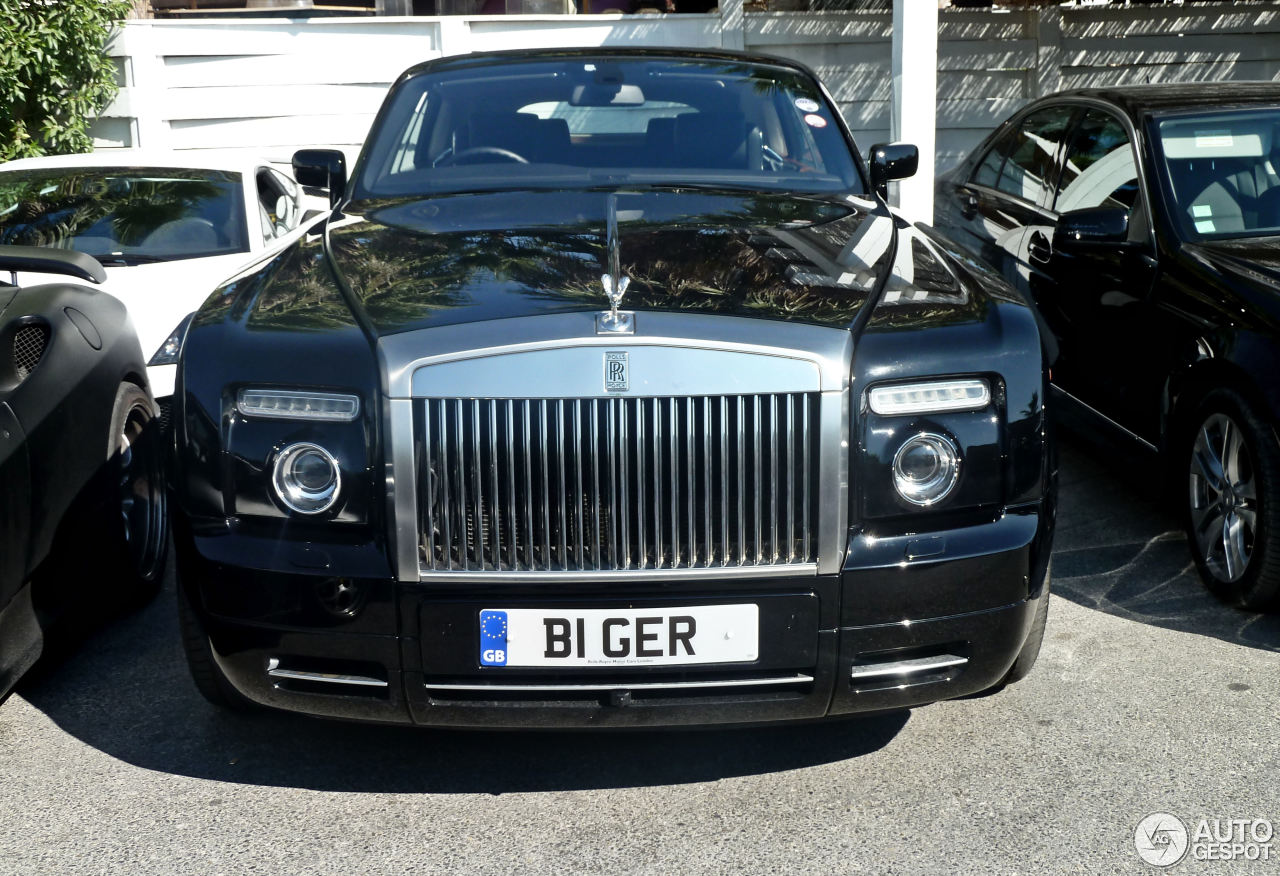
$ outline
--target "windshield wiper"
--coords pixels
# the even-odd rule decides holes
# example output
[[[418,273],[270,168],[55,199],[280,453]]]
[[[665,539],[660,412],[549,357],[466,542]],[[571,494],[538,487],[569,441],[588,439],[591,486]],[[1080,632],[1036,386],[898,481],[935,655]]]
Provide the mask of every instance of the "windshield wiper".
[[[162,262],[171,260],[171,258],[137,253],[111,253],[92,256],[105,266],[126,266]]]

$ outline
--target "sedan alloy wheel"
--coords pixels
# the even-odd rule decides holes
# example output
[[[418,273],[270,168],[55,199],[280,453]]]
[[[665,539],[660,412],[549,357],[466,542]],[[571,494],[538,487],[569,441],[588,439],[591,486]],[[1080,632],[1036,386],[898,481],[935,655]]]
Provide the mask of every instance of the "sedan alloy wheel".
[[[1202,578],[1208,588],[1225,601],[1254,610],[1274,609],[1280,590],[1280,529],[1275,518],[1280,509],[1280,446],[1244,396],[1225,388],[1210,392],[1191,421],[1195,432],[1184,433],[1188,486],[1186,517],[1187,534]]]
[[[1212,575],[1220,581],[1235,582],[1243,576],[1250,562],[1257,534],[1257,499],[1253,461],[1240,426],[1226,414],[1217,413],[1210,416],[1201,426],[1195,438],[1191,458],[1190,483],[1191,519],[1198,549]]]

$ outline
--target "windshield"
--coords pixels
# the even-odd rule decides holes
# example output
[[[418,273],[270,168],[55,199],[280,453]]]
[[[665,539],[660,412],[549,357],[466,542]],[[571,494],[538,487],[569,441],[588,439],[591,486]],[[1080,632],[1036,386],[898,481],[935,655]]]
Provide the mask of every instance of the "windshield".
[[[808,192],[862,191],[862,183],[835,114],[812,79],[787,68],[723,61],[578,56],[536,61],[503,60],[486,67],[465,67],[425,73],[406,80],[393,93],[358,175],[356,198],[479,190],[681,184],[753,190],[768,189]]]
[[[107,264],[125,264],[246,252],[248,248],[240,173],[164,168],[62,168],[0,172],[0,244],[40,246],[76,249],[96,257]]]
[[[1187,239],[1222,238],[1280,234],[1280,106],[1261,109],[1218,111],[1164,118],[1157,122],[1158,141],[1165,181],[1176,221]]]

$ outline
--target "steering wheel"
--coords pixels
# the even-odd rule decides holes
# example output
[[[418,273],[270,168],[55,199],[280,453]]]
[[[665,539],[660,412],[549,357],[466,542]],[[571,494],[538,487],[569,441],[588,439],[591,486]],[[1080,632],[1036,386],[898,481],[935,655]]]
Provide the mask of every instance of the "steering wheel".
[[[513,151],[498,147],[486,146],[468,148],[451,154],[438,161],[437,166],[445,166],[477,163],[468,159],[490,156],[515,163],[524,164],[530,163],[527,159]]]

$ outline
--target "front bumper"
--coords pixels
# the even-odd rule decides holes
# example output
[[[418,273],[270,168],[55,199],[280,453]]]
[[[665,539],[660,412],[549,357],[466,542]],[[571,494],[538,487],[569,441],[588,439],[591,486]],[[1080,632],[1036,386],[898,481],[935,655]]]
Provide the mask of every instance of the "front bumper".
[[[799,578],[558,585],[400,584],[387,577],[339,577],[340,566],[368,573],[357,545],[325,571],[248,569],[231,561],[248,555],[234,533],[196,538],[178,530],[180,580],[199,609],[218,663],[233,686],[250,699],[270,707],[338,718],[470,728],[650,727],[765,723],[904,708],[983,691],[1001,682],[1023,645],[1045,580],[1052,514],[1036,506],[981,525],[929,535],[940,542],[853,539],[840,574]],[[700,605],[754,601],[761,609],[760,659],[748,664],[684,667],[632,667],[568,673],[479,667],[477,614],[482,607],[558,605],[572,608]]]

